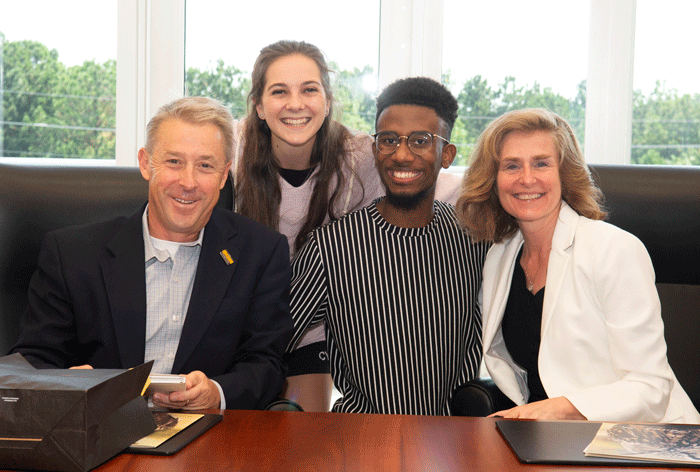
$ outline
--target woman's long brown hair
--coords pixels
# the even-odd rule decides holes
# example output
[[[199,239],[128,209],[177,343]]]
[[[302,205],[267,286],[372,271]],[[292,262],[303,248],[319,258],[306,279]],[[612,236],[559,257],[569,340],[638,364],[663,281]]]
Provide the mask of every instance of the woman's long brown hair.
[[[345,183],[342,166],[347,157],[348,151],[346,144],[351,137],[350,131],[340,123],[333,121],[333,99],[329,76],[330,72],[322,52],[315,46],[304,42],[290,41],[279,41],[262,49],[253,68],[251,90],[248,97],[248,110],[244,135],[245,143],[237,175],[236,190],[237,210],[242,214],[279,230],[279,211],[281,200],[281,192],[279,182],[279,166],[273,154],[271,132],[265,121],[259,118],[255,105],[261,102],[265,84],[265,75],[269,66],[278,58],[298,54],[313,59],[318,67],[327,99],[330,104],[329,112],[317,134],[312,150],[310,162],[312,166],[320,166],[314,177],[315,181],[306,219],[294,243],[294,251],[298,250],[308,238],[308,233],[324,223],[326,216],[333,220],[340,216],[334,213],[335,204]]]

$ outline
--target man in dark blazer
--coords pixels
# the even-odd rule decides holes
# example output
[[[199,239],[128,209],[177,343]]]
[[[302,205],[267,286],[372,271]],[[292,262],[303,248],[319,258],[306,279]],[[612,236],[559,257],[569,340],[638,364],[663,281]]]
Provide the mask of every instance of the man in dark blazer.
[[[149,201],[136,214],[97,224],[66,228],[46,234],[39,257],[39,266],[30,283],[28,308],[23,315],[19,340],[11,352],[19,352],[36,367],[81,368],[129,368],[154,358],[154,371],[160,367],[172,373],[185,374],[187,390],[153,397],[155,405],[187,409],[220,408],[252,409],[265,407],[281,391],[286,370],[281,356],[291,336],[292,324],[288,306],[290,276],[288,246],[284,237],[261,224],[215,206],[230,169],[232,152],[232,119],[227,109],[214,100],[191,96],[162,107],[148,125],[146,146],[139,151],[139,165],[144,178],[149,181]]]

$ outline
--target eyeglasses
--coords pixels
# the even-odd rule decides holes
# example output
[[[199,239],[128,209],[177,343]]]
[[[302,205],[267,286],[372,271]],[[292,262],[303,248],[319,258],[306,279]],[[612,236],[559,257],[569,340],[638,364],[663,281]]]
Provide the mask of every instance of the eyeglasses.
[[[409,149],[414,153],[420,155],[424,154],[432,147],[434,138],[439,138],[449,144],[449,140],[438,135],[422,131],[413,132],[408,136],[399,136],[396,132],[384,131],[373,135],[376,147],[380,153],[388,155],[392,154],[398,149],[402,137],[406,139]]]

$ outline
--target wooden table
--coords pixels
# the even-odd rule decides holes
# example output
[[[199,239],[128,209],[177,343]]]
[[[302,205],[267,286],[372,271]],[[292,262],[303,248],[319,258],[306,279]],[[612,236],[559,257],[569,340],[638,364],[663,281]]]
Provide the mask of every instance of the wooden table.
[[[170,457],[126,454],[118,455],[95,471],[203,471],[207,472],[224,471],[383,471],[501,471],[523,470],[528,472],[565,470],[570,471],[588,470],[598,472],[606,470],[626,470],[621,468],[526,465],[520,464],[495,428],[495,420],[487,418],[407,416],[321,413],[239,411],[226,410],[223,420],[175,455]],[[661,469],[644,467],[632,469],[642,472],[657,470],[690,470],[686,469]]]

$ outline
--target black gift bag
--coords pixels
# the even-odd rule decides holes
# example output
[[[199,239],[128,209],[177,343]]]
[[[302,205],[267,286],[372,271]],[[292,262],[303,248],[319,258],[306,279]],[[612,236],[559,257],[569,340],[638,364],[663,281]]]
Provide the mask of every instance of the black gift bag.
[[[122,451],[134,442],[154,431],[156,425],[141,392],[150,372],[152,361],[129,370],[117,369],[72,370],[66,369],[35,369],[19,353],[0,358],[0,468],[11,468],[68,471],[86,471],[98,466]]]

